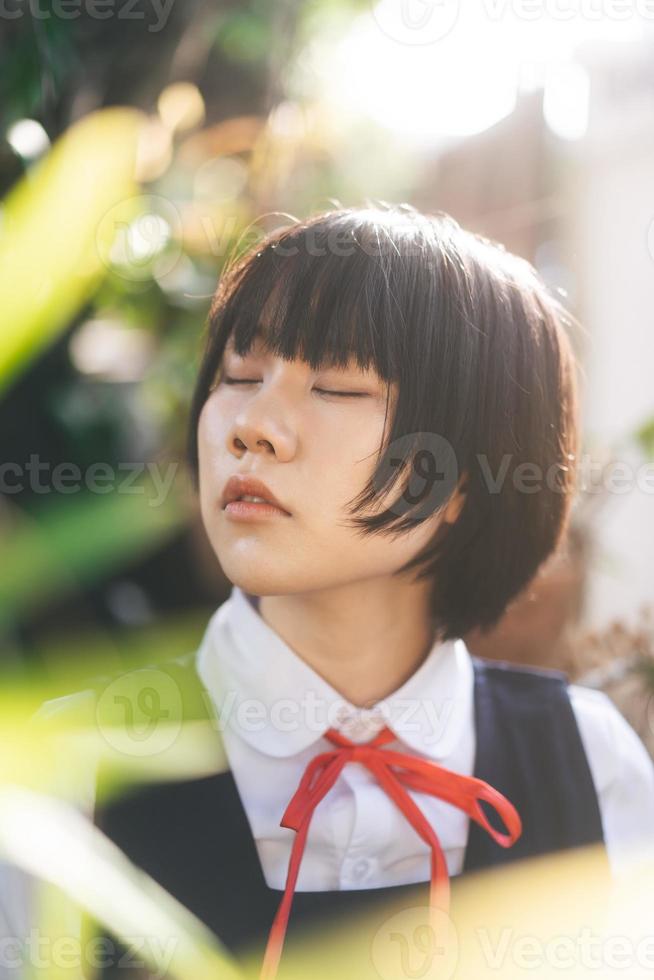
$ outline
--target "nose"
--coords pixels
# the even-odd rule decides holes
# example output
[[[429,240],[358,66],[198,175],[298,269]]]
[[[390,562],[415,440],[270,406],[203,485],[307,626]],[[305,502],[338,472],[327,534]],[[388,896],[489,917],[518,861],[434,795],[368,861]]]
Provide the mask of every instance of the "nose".
[[[281,402],[279,395],[270,391],[261,390],[248,399],[247,404],[241,407],[230,428],[228,438],[230,451],[240,457],[246,451],[275,455],[281,461],[287,461],[294,455],[296,443],[296,434],[290,423],[290,419]]]
[[[273,444],[269,439],[261,438],[256,439],[256,435],[245,434],[241,429],[241,435],[234,435],[232,442],[232,447],[239,455],[244,450],[255,451],[259,451],[258,447],[262,447],[263,451],[270,453],[275,454],[275,449]]]

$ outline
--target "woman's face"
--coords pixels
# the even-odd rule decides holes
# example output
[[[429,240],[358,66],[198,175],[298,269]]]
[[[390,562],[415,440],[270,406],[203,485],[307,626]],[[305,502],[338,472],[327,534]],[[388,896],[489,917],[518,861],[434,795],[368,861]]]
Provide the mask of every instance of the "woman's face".
[[[347,507],[372,476],[384,428],[387,385],[372,371],[362,371],[353,360],[346,369],[336,367],[314,371],[301,359],[290,362],[268,353],[258,341],[247,355],[240,358],[227,343],[220,380],[203,407],[198,426],[199,483],[202,518],[212,546],[227,578],[245,591],[258,595],[298,593],[333,587],[391,573],[415,555],[431,538],[441,518],[436,515],[402,536],[368,535],[346,524]],[[238,520],[221,506],[226,483],[235,474],[249,474],[264,482],[288,512],[248,521]],[[398,391],[390,387],[389,425]],[[388,497],[374,507],[379,510],[393,498]]]

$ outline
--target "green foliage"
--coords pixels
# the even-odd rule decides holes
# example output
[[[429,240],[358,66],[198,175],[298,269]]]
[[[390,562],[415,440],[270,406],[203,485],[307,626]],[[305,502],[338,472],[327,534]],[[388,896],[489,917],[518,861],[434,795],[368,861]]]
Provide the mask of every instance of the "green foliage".
[[[0,101],[0,126],[4,129],[17,120],[26,117],[40,117],[44,102],[56,102],[67,79],[72,76],[80,64],[79,53],[75,44],[70,22],[56,16],[34,17],[25,9],[29,5],[22,3],[23,15],[10,22],[11,42],[5,45],[2,54],[2,83],[3,97]],[[51,12],[52,4],[49,0],[40,0],[39,9],[42,13]]]
[[[131,195],[140,116],[128,109],[111,109],[89,115],[74,126],[10,193],[5,201],[0,229],[0,319],[4,326],[0,339],[0,393],[54,337],[66,328],[73,317],[93,293],[106,269],[103,261],[116,229],[107,216],[112,209]]]
[[[270,33],[268,25],[265,19],[255,13],[247,11],[237,11],[223,21],[218,28],[216,41],[228,58],[235,61],[255,63],[260,62],[264,57],[270,41]]]
[[[187,517],[178,487],[172,486],[165,492],[146,475],[120,493],[120,480],[127,482],[123,473],[109,493],[78,492],[71,496],[59,496],[40,508],[37,519],[21,521],[12,533],[6,534],[3,543],[3,560],[0,564],[0,626],[9,626],[12,621],[54,599],[69,594],[134,561],[139,556],[152,550],[176,531]]]
[[[649,458],[654,460],[654,416],[640,426],[635,433],[636,440],[642,450]]]

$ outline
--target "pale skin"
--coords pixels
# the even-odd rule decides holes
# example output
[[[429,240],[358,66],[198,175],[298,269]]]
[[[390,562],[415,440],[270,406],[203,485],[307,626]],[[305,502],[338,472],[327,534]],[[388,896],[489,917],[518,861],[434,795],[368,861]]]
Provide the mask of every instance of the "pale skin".
[[[315,371],[298,358],[290,363],[255,346],[246,357],[238,357],[228,343],[223,360],[224,375],[203,406],[198,429],[200,511],[211,545],[228,579],[246,592],[260,596],[259,614],[302,659],[350,703],[366,708],[393,693],[419,668],[435,641],[429,610],[430,582],[418,582],[409,574],[392,574],[427,544],[441,521],[455,521],[465,497],[459,488],[443,510],[402,536],[368,535],[346,524],[347,507],[372,475],[383,434],[387,387],[373,370],[362,371],[353,360],[346,369],[333,367]],[[220,497],[230,475],[244,472],[262,479],[291,514],[246,524],[231,520],[221,508]],[[397,392],[391,385],[388,424]]]

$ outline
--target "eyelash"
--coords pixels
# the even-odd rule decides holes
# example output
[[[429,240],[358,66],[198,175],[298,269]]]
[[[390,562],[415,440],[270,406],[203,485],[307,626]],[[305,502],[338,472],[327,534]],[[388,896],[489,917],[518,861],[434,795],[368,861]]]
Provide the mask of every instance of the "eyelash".
[[[322,394],[332,395],[338,397],[352,397],[356,398],[367,397],[367,392],[345,392],[325,390],[326,389],[315,388],[314,390]],[[249,384],[256,383],[258,382],[245,379],[235,379],[224,375],[222,379],[226,385],[227,384],[237,385],[242,384]]]

